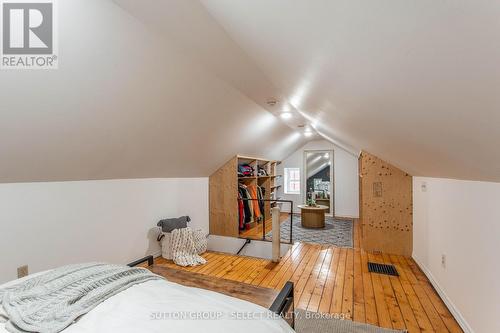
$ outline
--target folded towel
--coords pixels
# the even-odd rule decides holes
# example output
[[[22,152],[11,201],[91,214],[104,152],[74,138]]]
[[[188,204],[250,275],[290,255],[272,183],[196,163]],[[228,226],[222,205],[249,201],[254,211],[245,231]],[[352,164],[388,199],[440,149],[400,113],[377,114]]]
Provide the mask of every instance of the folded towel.
[[[175,229],[187,228],[187,223],[191,221],[190,217],[188,216],[181,216],[183,217],[176,218],[164,219],[159,221],[157,225],[158,226],[162,228],[162,232],[171,232]]]

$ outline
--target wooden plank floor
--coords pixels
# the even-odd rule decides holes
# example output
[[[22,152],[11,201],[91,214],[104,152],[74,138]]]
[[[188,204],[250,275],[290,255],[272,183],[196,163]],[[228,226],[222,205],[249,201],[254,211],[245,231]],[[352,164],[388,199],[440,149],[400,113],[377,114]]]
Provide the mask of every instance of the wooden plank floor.
[[[278,264],[264,259],[209,252],[202,255],[209,261],[206,265],[187,268],[183,268],[161,258],[156,260],[156,264],[266,287],[277,289],[282,288],[286,281],[293,281],[295,285],[295,307],[318,312],[338,314],[352,320],[387,328],[406,329],[411,333],[418,332],[463,332],[428,280],[412,259],[403,256],[368,253],[360,248],[360,226],[355,221],[354,248],[350,249],[297,242]],[[394,264],[401,276],[397,277],[381,275],[368,272],[367,261]]]
[[[259,223],[253,228],[248,230],[241,230],[238,237],[250,239],[261,240],[263,235],[263,223]],[[266,230],[266,234],[272,231],[272,218],[270,218],[266,220],[265,226]],[[288,213],[281,213],[280,216],[280,222],[282,223],[288,219],[289,215]]]

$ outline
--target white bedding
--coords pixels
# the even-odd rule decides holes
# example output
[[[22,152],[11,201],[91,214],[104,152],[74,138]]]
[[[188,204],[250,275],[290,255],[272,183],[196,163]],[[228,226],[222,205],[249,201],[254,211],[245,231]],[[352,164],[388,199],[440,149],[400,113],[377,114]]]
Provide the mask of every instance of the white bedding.
[[[191,288],[163,280],[155,280],[134,286],[110,298],[82,317],[74,324],[65,329],[63,333],[101,333],[120,332],[127,333],[150,332],[177,332],[190,333],[225,332],[229,333],[236,332],[294,332],[281,318],[276,319],[269,310],[257,305],[221,294],[197,288]],[[6,333],[4,324],[0,324],[0,333]]]

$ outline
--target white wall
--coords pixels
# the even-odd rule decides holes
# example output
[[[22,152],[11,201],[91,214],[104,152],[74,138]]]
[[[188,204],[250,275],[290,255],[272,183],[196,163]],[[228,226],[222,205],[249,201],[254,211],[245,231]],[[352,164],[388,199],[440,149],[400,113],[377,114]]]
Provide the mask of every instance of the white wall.
[[[445,179],[415,177],[413,189],[414,193],[414,257],[433,283],[456,317],[468,331],[479,333],[500,332],[500,321],[498,317],[500,310],[500,269],[498,256],[500,252],[500,183],[464,181]],[[446,267],[441,266],[441,254],[446,255]],[[422,188],[422,183],[426,183],[426,192]]]
[[[151,179],[34,183],[0,184],[0,251],[1,255],[0,276],[0,283],[16,278],[18,267],[28,263],[31,273],[67,264],[90,261],[105,261],[117,263],[126,263],[146,255],[159,252],[159,247],[156,241],[156,222],[162,218],[188,215],[192,218],[191,227],[202,228],[208,234],[208,178],[187,178],[185,179]]]
[[[281,159],[305,142],[304,137],[213,73],[173,40],[151,30],[120,7],[108,0],[58,0],[59,32],[59,69],[53,70],[1,71],[0,78],[0,183],[20,182],[150,178],[207,177],[237,153]],[[197,23],[179,13],[179,1],[161,1],[171,11],[170,15],[177,13],[186,29]],[[215,54],[223,51],[210,42]],[[149,7],[141,1],[135,1],[141,7]],[[200,39],[204,45],[210,39]]]
[[[358,165],[358,157],[350,153],[326,140],[315,140],[307,143],[282,161],[278,168],[278,174],[283,175],[283,169],[296,167],[301,169],[301,195],[285,194],[283,186],[278,190],[278,196],[285,200],[290,200],[294,201],[294,210],[297,210],[297,205],[305,203],[305,194],[303,193],[303,185],[305,181],[304,172],[304,151],[309,150],[334,150],[334,180],[335,202],[335,216],[359,218],[359,188]],[[289,205],[283,204],[283,211],[289,211]],[[282,176],[281,183],[282,185],[284,180]]]

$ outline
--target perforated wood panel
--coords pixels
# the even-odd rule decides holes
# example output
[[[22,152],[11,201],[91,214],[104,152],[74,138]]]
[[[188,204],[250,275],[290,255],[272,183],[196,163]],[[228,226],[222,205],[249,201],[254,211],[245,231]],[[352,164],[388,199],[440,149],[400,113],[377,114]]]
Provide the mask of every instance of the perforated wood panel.
[[[413,226],[412,207],[412,176],[401,170],[368,153],[362,152],[360,159],[360,205],[361,209],[360,216],[362,225],[363,247],[369,251],[379,251],[396,254],[411,255],[412,249],[412,230]]]

